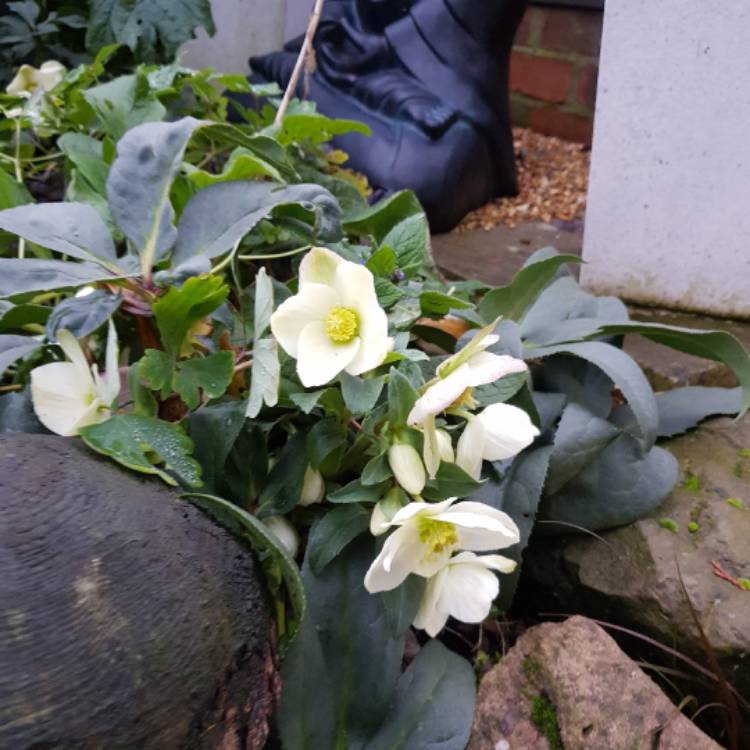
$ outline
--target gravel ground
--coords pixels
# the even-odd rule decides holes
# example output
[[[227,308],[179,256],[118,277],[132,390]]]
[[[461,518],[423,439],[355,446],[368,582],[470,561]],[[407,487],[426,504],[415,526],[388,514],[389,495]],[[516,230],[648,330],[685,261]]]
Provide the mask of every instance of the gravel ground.
[[[521,224],[536,221],[548,223],[571,222],[582,219],[585,212],[590,156],[589,149],[579,144],[539,134],[525,128],[513,128],[513,135],[519,173],[519,194],[514,197],[497,199],[468,214],[454,231],[460,232],[471,229],[482,229],[489,230],[500,224],[513,228]]]

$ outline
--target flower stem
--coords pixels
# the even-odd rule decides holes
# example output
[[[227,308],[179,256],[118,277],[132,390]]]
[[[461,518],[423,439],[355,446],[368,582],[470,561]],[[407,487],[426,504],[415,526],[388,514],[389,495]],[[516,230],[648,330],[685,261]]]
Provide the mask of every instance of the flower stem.
[[[290,257],[310,249],[311,245],[307,245],[285,252],[270,254],[257,254],[238,255],[237,257],[242,260],[270,260],[279,258]]]

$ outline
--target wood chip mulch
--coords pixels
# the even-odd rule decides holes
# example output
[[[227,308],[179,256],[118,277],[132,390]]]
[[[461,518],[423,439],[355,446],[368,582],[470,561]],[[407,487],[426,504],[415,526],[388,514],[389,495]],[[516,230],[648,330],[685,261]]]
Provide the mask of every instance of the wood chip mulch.
[[[520,193],[514,197],[497,199],[468,214],[456,228],[458,232],[474,229],[489,230],[500,224],[513,228],[521,224],[537,221],[550,223],[554,220],[570,222],[582,219],[585,211],[590,159],[590,149],[582,145],[543,135],[524,128],[513,128],[514,146],[517,157]]]

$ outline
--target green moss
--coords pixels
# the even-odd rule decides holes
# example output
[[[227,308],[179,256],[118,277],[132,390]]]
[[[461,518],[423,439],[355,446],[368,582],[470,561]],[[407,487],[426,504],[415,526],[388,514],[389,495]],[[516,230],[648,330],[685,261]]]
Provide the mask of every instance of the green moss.
[[[700,478],[697,475],[690,472],[687,472],[683,481],[683,486],[686,490],[691,491],[700,491],[702,486]]]
[[[666,518],[662,518],[664,519],[659,519],[658,523],[662,528],[671,532],[675,534],[679,533],[679,526],[674,520]]]
[[[728,498],[726,502],[732,506],[739,510],[744,510],[746,509],[743,501],[737,498]]]
[[[547,698],[541,695],[531,697],[531,719],[540,732],[547,740],[551,750],[563,750],[562,747],[555,708]]]
[[[698,523],[694,521],[690,521],[687,526],[688,530],[691,534],[697,533],[699,531],[700,527]]]
[[[746,591],[750,591],[750,579],[746,578],[739,578],[738,581],[739,585]]]

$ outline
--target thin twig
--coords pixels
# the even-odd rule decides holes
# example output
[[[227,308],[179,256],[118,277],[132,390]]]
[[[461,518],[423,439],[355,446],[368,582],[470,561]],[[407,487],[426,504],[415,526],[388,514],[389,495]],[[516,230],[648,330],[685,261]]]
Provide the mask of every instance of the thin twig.
[[[324,0],[316,0],[301,49],[295,64],[292,74],[278,110],[274,121],[274,125],[279,126],[281,125],[291,100],[296,90],[299,80],[312,46],[314,36],[319,23],[324,2]]]

